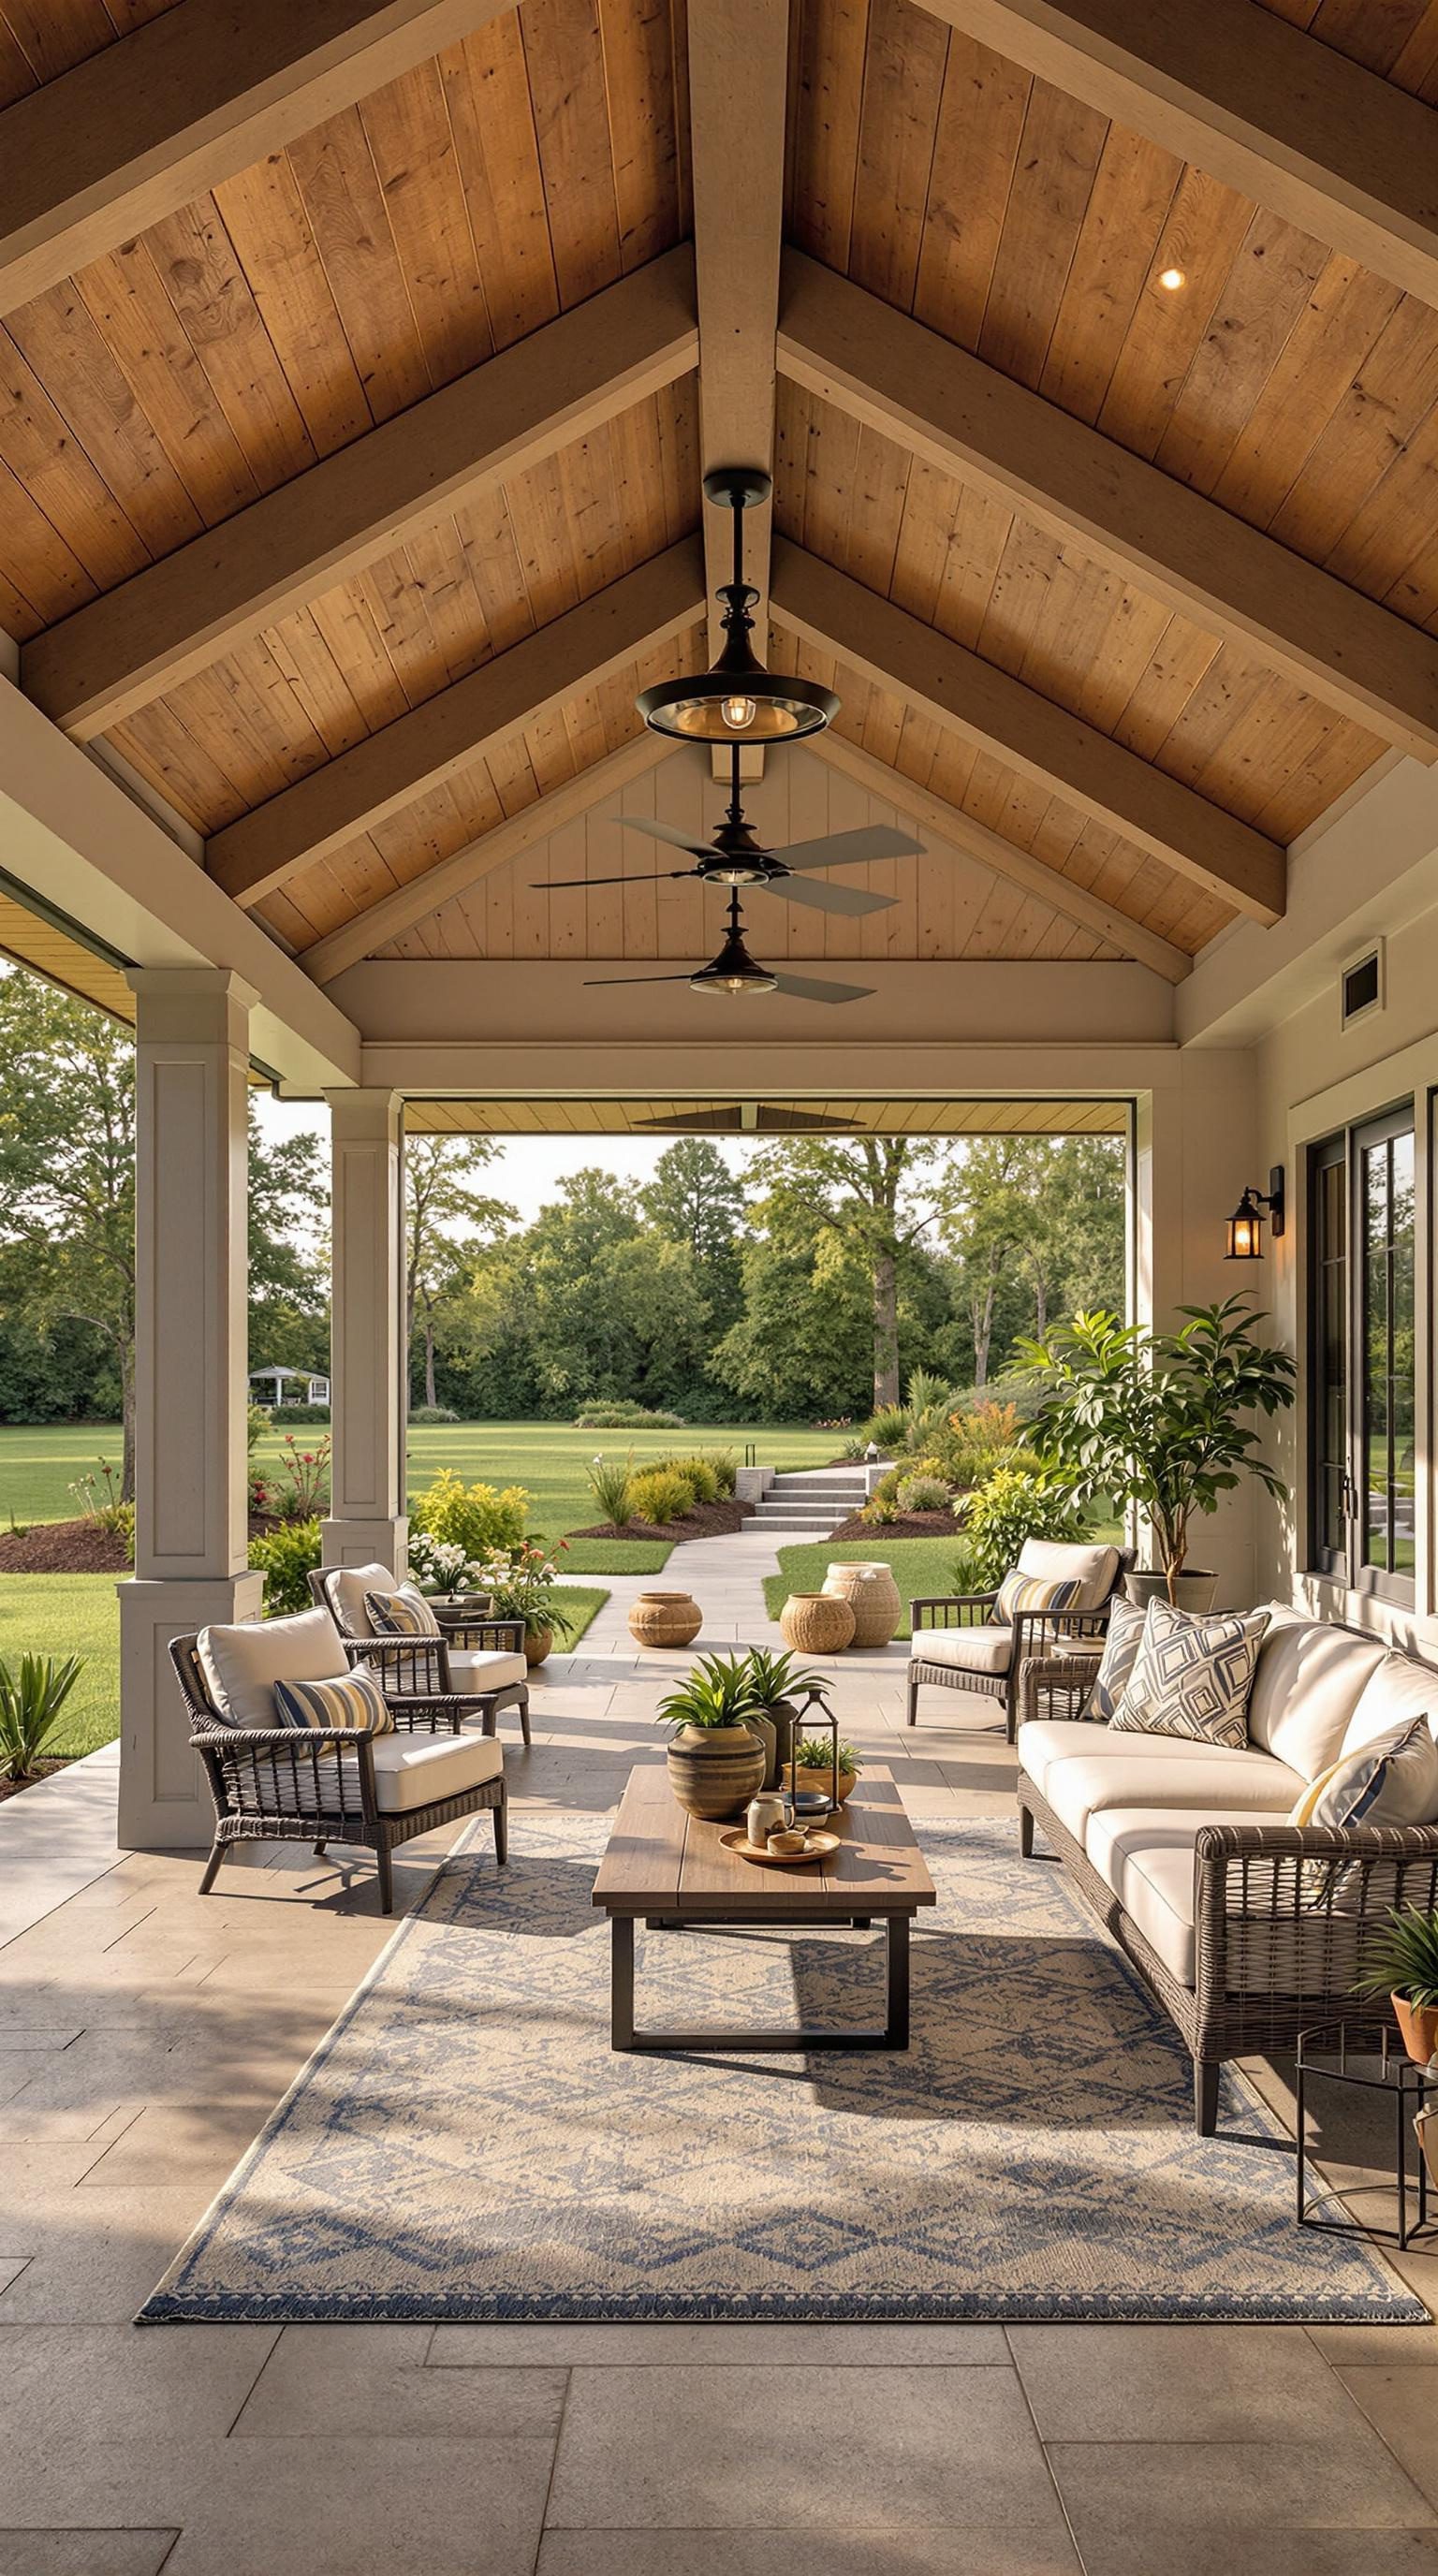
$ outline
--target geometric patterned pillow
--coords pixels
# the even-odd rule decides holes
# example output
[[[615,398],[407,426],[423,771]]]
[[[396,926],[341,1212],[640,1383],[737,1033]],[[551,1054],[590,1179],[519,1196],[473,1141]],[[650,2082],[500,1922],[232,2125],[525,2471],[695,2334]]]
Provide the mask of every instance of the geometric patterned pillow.
[[[280,1724],[334,1734],[360,1726],[381,1733],[393,1731],[395,1721],[376,1678],[366,1671],[356,1670],[340,1678],[314,1682],[275,1682],[276,1713]]]
[[[1010,1624],[1019,1612],[1038,1613],[1068,1609],[1075,1606],[1083,1591],[1082,1579],[1049,1579],[1015,1572],[1005,1576],[998,1590],[990,1616],[992,1621]]]
[[[1145,1606],[1118,1597],[1112,1603],[1102,1656],[1084,1716],[1092,1720],[1110,1724],[1130,1679],[1146,1625]]]
[[[1148,1604],[1143,1633],[1131,1676],[1110,1722],[1112,1729],[1163,1734],[1240,1750],[1248,1743],[1247,1711],[1259,1646],[1270,1619],[1267,1611],[1190,1616],[1158,1598]]]
[[[393,1591],[374,1591],[365,1593],[366,1610],[377,1633],[396,1636],[437,1636],[441,1633],[438,1621],[428,1601],[413,1587],[407,1585]]]

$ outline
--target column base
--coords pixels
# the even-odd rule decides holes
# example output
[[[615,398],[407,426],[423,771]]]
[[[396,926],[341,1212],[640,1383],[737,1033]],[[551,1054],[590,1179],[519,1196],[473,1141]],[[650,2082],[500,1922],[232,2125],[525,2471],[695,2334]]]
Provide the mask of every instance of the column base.
[[[404,1515],[376,1520],[336,1518],[326,1519],[321,1527],[324,1566],[360,1566],[376,1563],[391,1569],[401,1581],[405,1578],[408,1562],[408,1517]]]
[[[229,1577],[130,1580],[118,1584],[121,1648],[121,1747],[118,1843],[124,1849],[208,1849],[213,1837],[214,1810],[200,1761],[189,1745],[189,1722],[168,1655],[169,1640],[209,1625],[256,1622],[262,1613],[263,1577],[248,1570]]]

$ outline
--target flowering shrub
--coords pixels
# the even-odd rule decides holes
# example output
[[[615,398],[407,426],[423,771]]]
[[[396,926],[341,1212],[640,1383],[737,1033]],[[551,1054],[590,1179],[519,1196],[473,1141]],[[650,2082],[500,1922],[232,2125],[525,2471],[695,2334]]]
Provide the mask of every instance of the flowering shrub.
[[[527,1540],[511,1551],[495,1550],[477,1567],[477,1585],[490,1595],[492,1616],[523,1620],[528,1635],[553,1630],[566,1637],[575,1623],[560,1607],[559,1569],[540,1542]],[[567,1541],[559,1541],[560,1552],[567,1550]]]
[[[133,1550],[135,1513],[133,1503],[121,1499],[121,1475],[112,1463],[101,1456],[97,1462],[99,1473],[88,1471],[71,1483],[69,1489],[76,1502],[78,1514],[91,1528],[122,1540]]]
[[[312,1448],[301,1448],[292,1432],[283,1439],[281,1456],[267,1484],[269,1500],[258,1508],[270,1511],[284,1522],[309,1522],[328,1508],[330,1497],[330,1439],[325,1437]]]
[[[425,1530],[410,1533],[408,1555],[410,1575],[425,1594],[447,1594],[480,1589],[480,1567],[471,1560],[465,1548],[457,1541],[436,1540]]]

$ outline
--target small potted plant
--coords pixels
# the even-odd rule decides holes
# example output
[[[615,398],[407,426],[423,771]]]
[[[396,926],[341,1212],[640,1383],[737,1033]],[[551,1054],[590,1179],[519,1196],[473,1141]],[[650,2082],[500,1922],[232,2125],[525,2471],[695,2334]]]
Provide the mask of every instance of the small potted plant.
[[[1408,2056],[1415,2062],[1426,2067],[1438,2052],[1438,1912],[1411,1906],[1390,1912],[1384,1924],[1368,1937],[1359,1959],[1360,1977],[1353,1991],[1364,1994],[1388,1992]]]
[[[831,1737],[815,1737],[801,1740],[797,1747],[795,1786],[798,1792],[818,1792],[829,1798],[833,1792],[833,1765],[835,1749]],[[837,1747],[839,1768],[836,1804],[842,1806],[852,1793],[862,1768],[862,1758],[851,1743],[841,1739]]]
[[[824,1678],[815,1670],[798,1666],[795,1656],[788,1651],[776,1654],[762,1648],[751,1648],[745,1658],[753,1700],[759,1719],[773,1731],[772,1758],[764,1786],[776,1787],[787,1773],[792,1755],[794,1729],[802,1715],[793,1695],[820,1692]]]
[[[479,1567],[479,1579],[488,1596],[490,1616],[524,1621],[526,1663],[532,1669],[543,1663],[551,1650],[555,1634],[567,1638],[575,1623],[561,1606],[562,1596],[558,1568],[539,1541],[525,1540],[511,1551],[496,1551]]]
[[[683,1683],[660,1703],[658,1715],[673,1731],[667,1757],[669,1781],[678,1804],[695,1817],[718,1820],[736,1815],[764,1784],[769,1760],[768,1747],[757,1729],[748,1722],[757,1709],[747,1658],[710,1656],[700,1657]]]
[[[408,1558],[411,1579],[422,1593],[479,1616],[488,1608],[487,1598],[475,1589],[480,1571],[460,1542],[435,1540],[427,1531],[414,1530],[409,1537]]]

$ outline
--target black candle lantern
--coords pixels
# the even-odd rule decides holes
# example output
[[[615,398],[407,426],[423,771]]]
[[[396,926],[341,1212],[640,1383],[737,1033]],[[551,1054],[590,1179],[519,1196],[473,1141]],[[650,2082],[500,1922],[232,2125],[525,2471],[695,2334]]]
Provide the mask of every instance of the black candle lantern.
[[[793,1730],[789,1788],[796,1824],[818,1823],[839,1809],[840,1757],[840,1722],[829,1706],[821,1688],[811,1686],[800,1714],[796,1717]],[[831,1738],[831,1791],[800,1789],[798,1784],[800,1743],[810,1725],[828,1730]]]
[[[1260,1260],[1264,1252],[1263,1235],[1266,1209],[1274,1240],[1281,1239],[1285,1228],[1284,1172],[1282,1167],[1274,1167],[1270,1173],[1270,1187],[1267,1193],[1248,1187],[1244,1189],[1239,1205],[1227,1222],[1225,1259],[1244,1261]]]

